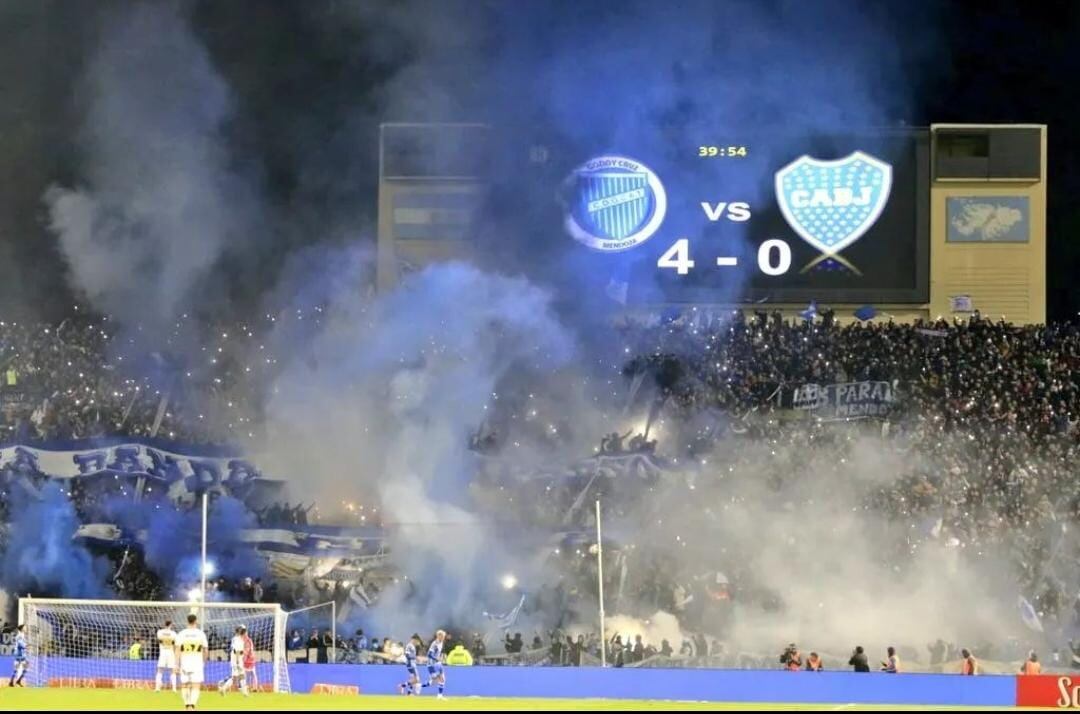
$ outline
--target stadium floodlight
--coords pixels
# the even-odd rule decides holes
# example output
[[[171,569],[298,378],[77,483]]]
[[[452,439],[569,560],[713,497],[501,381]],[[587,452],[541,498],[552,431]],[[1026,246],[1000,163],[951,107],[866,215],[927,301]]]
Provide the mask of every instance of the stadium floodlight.
[[[170,619],[177,631],[186,627],[189,613],[199,616],[198,626],[207,634],[210,644],[205,673],[205,682],[220,681],[229,675],[228,643],[236,627],[244,625],[254,644],[258,681],[272,683],[272,691],[290,693],[285,641],[288,614],[278,604],[165,602],[22,598],[19,602],[19,622],[25,625],[30,666],[26,672],[29,686],[100,688],[153,689],[158,646],[153,634]],[[143,640],[144,659],[130,660],[127,654],[136,637]]]
[[[196,587],[188,591],[187,595],[189,602],[199,602],[203,600],[203,592],[201,588]]]
[[[511,590],[515,588],[518,582],[515,576],[511,574],[507,574],[501,577],[501,581],[502,587],[507,590]]]
[[[214,561],[207,561],[203,567],[203,574],[207,577],[213,577],[216,572],[216,567]]]

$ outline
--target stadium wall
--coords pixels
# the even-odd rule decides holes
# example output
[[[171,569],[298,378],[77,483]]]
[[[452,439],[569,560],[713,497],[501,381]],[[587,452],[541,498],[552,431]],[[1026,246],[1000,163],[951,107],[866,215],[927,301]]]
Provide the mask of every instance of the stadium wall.
[[[848,672],[801,673],[770,671],[689,669],[509,667],[449,667],[447,673],[447,693],[452,696],[602,698],[762,702],[844,703],[974,706],[1014,706],[1017,701],[1017,678],[1012,676],[963,677],[951,674],[856,674]],[[405,676],[404,667],[383,665],[316,665],[296,664],[289,667],[292,690],[299,693],[309,692],[315,684],[358,686],[363,694],[394,694]],[[86,677],[91,671],[108,672],[112,678],[153,680],[155,661],[109,660],[92,667],[87,660],[56,658],[49,661],[48,677]],[[11,657],[1,657],[0,671],[11,672]],[[221,673],[211,670],[207,680]]]
[[[969,170],[951,171],[945,177],[938,172],[931,184],[931,261],[929,317],[954,316],[949,298],[965,295],[971,297],[972,307],[991,319],[1003,318],[1017,324],[1036,324],[1046,322],[1046,286],[1047,130],[1045,125],[978,125],[936,124],[930,127],[934,135],[932,163],[937,166],[941,132],[971,132],[974,136],[981,132],[1031,130],[1039,132],[1037,170],[1026,176],[1002,176],[983,163],[992,164],[999,157],[991,155],[988,161],[977,158],[959,159],[968,163]],[[954,200],[982,199],[990,207],[1005,202],[1023,201],[1025,207],[1020,225],[1026,228],[1024,235],[1008,240],[980,240],[950,241],[949,201]],[[991,136],[990,153],[994,153],[994,140]]]

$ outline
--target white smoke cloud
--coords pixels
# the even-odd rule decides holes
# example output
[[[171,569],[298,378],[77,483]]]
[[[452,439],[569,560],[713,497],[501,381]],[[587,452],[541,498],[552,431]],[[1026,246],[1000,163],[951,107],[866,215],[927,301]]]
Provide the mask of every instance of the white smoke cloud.
[[[984,641],[1001,642],[1020,631],[1020,621],[1010,604],[1016,598],[1007,554],[982,545],[980,558],[964,557],[944,538],[934,539],[905,520],[891,522],[880,508],[867,504],[867,495],[892,486],[916,469],[933,463],[915,454],[897,454],[876,437],[843,435],[844,427],[837,427],[835,454],[820,446],[806,448],[795,439],[721,440],[689,490],[683,479],[668,479],[613,527],[637,528],[636,546],[655,549],[681,583],[712,569],[735,576],[734,614],[727,626],[706,620],[706,631],[722,634],[730,651],[778,654],[787,642],[839,656],[862,644],[872,656],[891,644],[919,654],[925,662],[927,644],[939,638],[975,646]],[[778,594],[780,603],[764,608],[767,592]]]
[[[640,635],[645,645],[652,645],[659,650],[662,642],[666,640],[677,653],[684,636],[676,616],[670,613],[659,611],[646,619],[635,618],[624,615],[616,615],[606,619],[605,633],[610,641],[616,635],[621,636],[624,646],[632,647],[635,642],[635,637]]]
[[[394,557],[416,578],[442,578],[437,600],[406,608],[391,597],[380,603],[379,615],[411,629],[438,618],[479,615],[476,591],[494,583],[500,571],[497,539],[470,509],[470,484],[477,467],[474,453],[468,450],[469,437],[498,401],[501,385],[521,373],[550,371],[568,362],[575,342],[550,312],[550,295],[521,279],[488,274],[461,264],[447,264],[410,276],[395,293],[371,301],[355,290],[343,290],[330,304],[322,332],[296,348],[274,388],[267,407],[268,443],[260,463],[273,463],[277,473],[292,475],[295,491],[332,506],[344,499],[374,495],[384,506],[383,518],[396,534]],[[423,619],[414,609],[431,606]],[[435,582],[419,583],[430,591]]]
[[[536,404],[550,403],[565,381],[579,384],[578,399],[565,406],[575,423],[596,434],[622,419],[619,394],[596,405],[581,395],[580,382],[566,376],[589,361],[575,353],[571,336],[552,314],[549,295],[526,281],[482,272],[461,264],[440,265],[408,277],[396,292],[369,299],[343,276],[363,269],[367,259],[330,258],[341,271],[328,269],[323,284],[335,286],[322,332],[297,342],[267,406],[270,436],[259,463],[273,464],[276,474],[291,477],[294,491],[329,508],[341,501],[372,496],[383,505],[391,527],[394,559],[417,585],[420,596],[409,599],[406,587],[386,592],[372,614],[375,627],[398,636],[422,628],[474,620],[485,607],[484,594],[498,589],[498,576],[514,571],[527,593],[560,575],[546,570],[528,549],[501,539],[492,514],[474,500],[476,458],[467,448],[469,433],[524,386],[535,392]],[[632,508],[613,511],[605,523],[623,544],[652,550],[672,574],[671,587],[712,568],[780,595],[780,611],[763,609],[758,594],[735,591],[735,616],[724,635],[729,651],[778,652],[790,640],[837,657],[859,643],[873,653],[892,644],[922,653],[937,638],[972,643],[1010,635],[1018,624],[1000,594],[1009,590],[1007,557],[988,551],[978,568],[946,544],[902,523],[888,523],[866,495],[896,482],[915,468],[935,468],[932,459],[887,448],[876,436],[842,436],[836,453],[797,440],[722,440],[692,481],[672,476],[651,487]],[[617,608],[612,601],[609,633],[644,634],[646,641],[657,646],[662,638],[678,649],[683,634],[653,604],[638,601],[631,586]],[[523,454],[555,472],[584,453],[582,441],[541,452],[513,448],[501,458],[517,468]],[[519,627],[549,627],[556,613],[525,613]],[[596,608],[586,598],[576,627],[593,628]],[[630,566],[631,582],[645,573]],[[675,450],[674,436],[660,447]]]
[[[85,116],[78,139],[82,154],[83,185],[74,187],[53,186],[46,194],[50,228],[57,235],[73,287],[99,309],[128,323],[172,317],[233,241],[240,241],[251,227],[252,197],[246,184],[231,170],[224,131],[234,108],[232,94],[174,4],[138,4],[105,22],[104,35],[82,78]]]

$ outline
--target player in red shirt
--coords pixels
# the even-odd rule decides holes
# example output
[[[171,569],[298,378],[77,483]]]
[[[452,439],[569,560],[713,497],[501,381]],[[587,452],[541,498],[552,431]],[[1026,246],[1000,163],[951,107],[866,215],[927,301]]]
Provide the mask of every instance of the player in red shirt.
[[[245,679],[248,681],[250,691],[254,692],[258,692],[258,679],[255,666],[256,662],[253,642],[245,630],[244,636],[243,665]]]

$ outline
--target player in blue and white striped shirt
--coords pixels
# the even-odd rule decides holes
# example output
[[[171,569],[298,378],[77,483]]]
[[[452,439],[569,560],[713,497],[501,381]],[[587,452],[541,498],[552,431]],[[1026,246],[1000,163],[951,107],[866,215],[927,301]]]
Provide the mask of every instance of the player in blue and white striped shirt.
[[[417,668],[417,661],[418,655],[417,650],[418,638],[414,635],[405,646],[404,655],[408,678],[406,682],[399,685],[399,693],[406,695],[419,695],[421,690],[420,680]]]
[[[429,676],[428,680],[424,685],[425,687],[430,686],[434,683],[438,685],[438,699],[444,698],[445,680],[445,675],[443,667],[443,647],[447,632],[441,629],[436,632],[435,637],[430,644],[427,655],[427,665]]]
[[[25,635],[24,625],[21,624],[17,626],[17,631],[14,644],[14,667],[9,686],[24,686],[23,681],[28,664],[27,657],[27,643]]]

